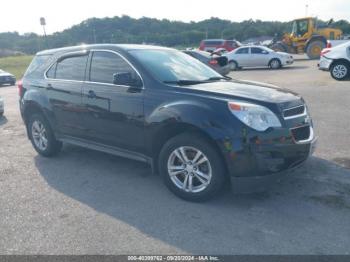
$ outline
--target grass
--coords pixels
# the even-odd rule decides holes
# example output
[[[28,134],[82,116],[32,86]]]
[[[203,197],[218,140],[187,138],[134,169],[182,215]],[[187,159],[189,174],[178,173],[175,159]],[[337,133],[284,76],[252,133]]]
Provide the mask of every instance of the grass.
[[[18,80],[22,78],[24,73],[31,61],[33,57],[34,56],[14,56],[10,57],[0,58],[0,69],[1,69],[14,75],[15,75],[16,79]]]

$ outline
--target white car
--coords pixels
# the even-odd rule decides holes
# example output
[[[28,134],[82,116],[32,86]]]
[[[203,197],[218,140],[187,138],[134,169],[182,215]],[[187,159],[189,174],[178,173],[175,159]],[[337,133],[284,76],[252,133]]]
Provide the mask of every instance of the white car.
[[[332,77],[337,80],[344,80],[350,76],[350,41],[347,42],[332,48],[327,48],[322,50],[320,60],[318,65],[320,70],[330,71]]]
[[[248,67],[269,67],[273,69],[277,69],[287,65],[291,65],[294,61],[293,56],[287,53],[281,52],[277,52],[264,46],[243,46],[223,55],[228,58],[232,70],[235,70],[239,68]]]
[[[0,96],[0,118],[4,113],[4,103],[2,98]]]

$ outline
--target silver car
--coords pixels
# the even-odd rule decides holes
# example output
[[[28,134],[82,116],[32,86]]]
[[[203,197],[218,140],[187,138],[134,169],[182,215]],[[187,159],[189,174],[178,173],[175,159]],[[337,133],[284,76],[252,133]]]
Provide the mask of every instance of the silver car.
[[[2,98],[0,96],[0,118],[4,113],[4,103]]]
[[[294,61],[293,56],[287,53],[281,52],[277,52],[264,46],[243,46],[239,48],[232,51],[223,55],[228,58],[229,63],[231,66],[231,70],[235,70],[239,68],[248,67],[269,67],[273,69],[277,69],[287,65],[291,65]]]

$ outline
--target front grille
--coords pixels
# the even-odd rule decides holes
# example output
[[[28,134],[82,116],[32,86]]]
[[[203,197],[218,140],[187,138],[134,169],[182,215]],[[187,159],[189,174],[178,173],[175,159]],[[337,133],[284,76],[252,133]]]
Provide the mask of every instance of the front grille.
[[[299,127],[292,129],[291,130],[294,140],[298,142],[299,141],[301,141],[306,140],[310,138],[310,132],[311,134],[310,127],[311,126],[301,126],[303,127]]]
[[[287,109],[284,110],[283,113],[284,118],[291,118],[299,116],[299,115],[303,115],[305,112],[305,106],[303,105],[301,105],[299,106]]]

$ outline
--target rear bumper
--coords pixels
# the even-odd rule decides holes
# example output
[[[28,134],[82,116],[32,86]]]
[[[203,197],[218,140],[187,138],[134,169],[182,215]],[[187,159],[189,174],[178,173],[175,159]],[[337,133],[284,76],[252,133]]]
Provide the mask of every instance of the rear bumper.
[[[325,71],[329,71],[330,69],[330,67],[333,61],[332,59],[329,59],[323,56],[320,59],[320,60],[318,64],[318,68],[321,70]]]
[[[231,71],[231,67],[228,63],[228,65],[216,68],[215,69],[218,73],[224,76],[230,73]]]

